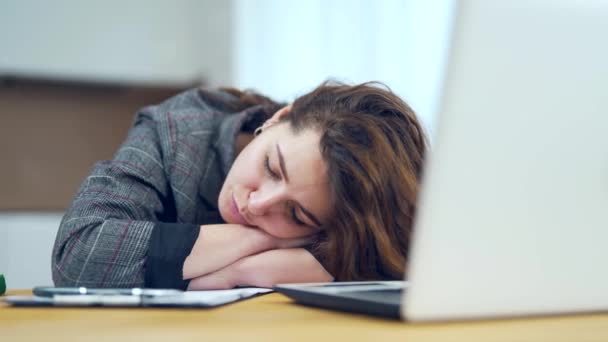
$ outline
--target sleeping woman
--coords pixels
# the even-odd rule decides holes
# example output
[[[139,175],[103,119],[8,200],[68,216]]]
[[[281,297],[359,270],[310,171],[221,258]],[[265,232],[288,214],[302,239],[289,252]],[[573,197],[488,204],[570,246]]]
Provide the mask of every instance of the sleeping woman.
[[[240,285],[270,287],[277,283],[391,279],[401,279],[407,263],[408,250],[427,141],[416,115],[407,104],[383,85],[375,83],[350,85],[334,82],[326,82],[289,104],[277,103],[260,94],[232,89],[192,89],[137,113],[133,126],[112,160],[99,162],[82,184],[60,225],[53,250],[52,270],[55,286],[177,288],[194,290],[231,288]]]

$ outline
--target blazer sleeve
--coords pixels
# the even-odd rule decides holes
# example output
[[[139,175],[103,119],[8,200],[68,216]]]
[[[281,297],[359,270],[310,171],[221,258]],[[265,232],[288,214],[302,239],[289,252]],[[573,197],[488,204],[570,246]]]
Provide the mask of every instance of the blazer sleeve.
[[[136,287],[143,286],[150,239],[156,224],[160,222],[175,222],[175,203],[166,173],[165,161],[168,156],[164,155],[156,119],[161,106],[150,106],[138,112],[126,140],[119,149],[112,160],[97,163],[89,176],[85,179],[60,224],[52,254],[52,272],[55,286],[122,287]]]

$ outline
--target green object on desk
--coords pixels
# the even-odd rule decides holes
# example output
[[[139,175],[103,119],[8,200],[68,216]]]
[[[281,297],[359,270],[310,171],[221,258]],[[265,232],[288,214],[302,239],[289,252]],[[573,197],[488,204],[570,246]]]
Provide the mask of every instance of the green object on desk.
[[[6,289],[6,284],[5,279],[3,274],[0,274],[0,295],[3,295],[5,293]]]

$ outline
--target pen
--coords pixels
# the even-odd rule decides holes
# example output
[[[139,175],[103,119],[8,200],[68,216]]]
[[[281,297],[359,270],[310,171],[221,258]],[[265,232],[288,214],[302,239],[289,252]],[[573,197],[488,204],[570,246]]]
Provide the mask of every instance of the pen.
[[[135,288],[97,288],[75,287],[35,287],[33,290],[34,295],[42,297],[52,297],[60,295],[94,295],[117,296],[138,296],[153,297],[178,295],[184,292],[176,289],[157,289]]]

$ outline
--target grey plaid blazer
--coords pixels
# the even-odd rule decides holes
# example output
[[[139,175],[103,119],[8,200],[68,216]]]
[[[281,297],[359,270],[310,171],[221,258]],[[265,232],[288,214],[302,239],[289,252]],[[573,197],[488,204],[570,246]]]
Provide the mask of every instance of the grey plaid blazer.
[[[136,114],[133,127],[112,160],[97,163],[89,176],[85,179],[60,224],[52,254],[52,273],[55,286],[124,287],[143,286],[149,240],[155,224],[162,222],[203,224],[213,217],[218,218],[217,199],[223,182],[235,158],[234,139],[245,123],[262,114],[259,105],[236,113],[227,110],[218,99],[235,100],[232,95],[218,91],[194,89],[176,96],[159,105],[147,107]]]

